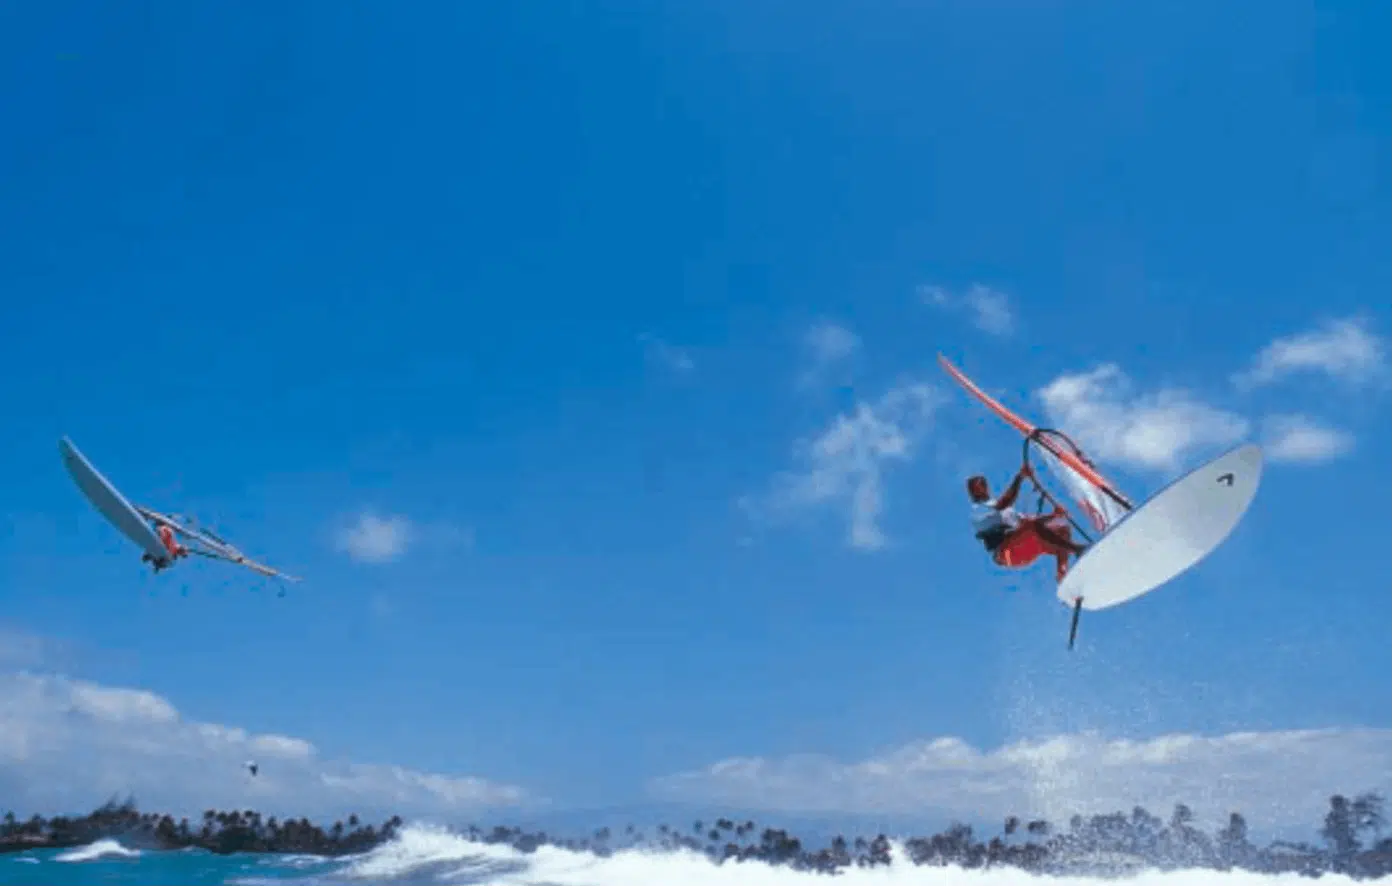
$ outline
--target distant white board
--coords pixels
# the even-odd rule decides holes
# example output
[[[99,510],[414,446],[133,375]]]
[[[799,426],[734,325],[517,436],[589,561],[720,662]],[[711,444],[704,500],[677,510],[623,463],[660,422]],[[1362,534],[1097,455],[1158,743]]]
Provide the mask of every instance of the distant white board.
[[[58,444],[66,468],[80,490],[101,514],[156,561],[168,559],[169,554],[155,530],[136,509],[77,449],[67,437],[63,437]]]
[[[1244,444],[1173,482],[1126,515],[1084,553],[1069,571],[1057,591],[1058,598],[1072,608],[1080,598],[1082,610],[1104,609],[1132,600],[1173,580],[1217,548],[1236,527],[1256,495],[1263,467],[1262,450],[1255,444]]]

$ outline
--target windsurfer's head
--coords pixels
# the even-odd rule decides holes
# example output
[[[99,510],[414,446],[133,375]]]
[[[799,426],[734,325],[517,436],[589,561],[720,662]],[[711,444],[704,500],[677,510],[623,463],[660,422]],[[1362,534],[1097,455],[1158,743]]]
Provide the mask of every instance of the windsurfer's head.
[[[983,501],[989,498],[990,494],[987,480],[984,476],[980,475],[971,476],[967,481],[967,490],[970,498],[975,502]]]

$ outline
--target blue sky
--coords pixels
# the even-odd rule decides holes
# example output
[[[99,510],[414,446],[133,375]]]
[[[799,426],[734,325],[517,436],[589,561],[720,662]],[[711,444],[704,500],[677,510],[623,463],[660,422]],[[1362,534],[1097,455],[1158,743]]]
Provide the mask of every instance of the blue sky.
[[[731,797],[711,766],[735,757],[860,762],[944,736],[983,750],[1094,730],[1111,740],[1389,725],[1388,163],[1387,11],[1332,4],[716,4],[653,3],[419,6],[243,3],[16,6],[0,26],[0,95],[13,137],[0,142],[0,348],[4,517],[0,569],[10,666],[155,694],[117,697],[165,725],[157,700],[186,719],[313,742],[315,756],[474,776],[566,807],[638,802],[681,782],[685,798]],[[981,470],[1003,483],[1018,464],[1018,439],[949,387],[933,361],[940,350],[1022,413],[1064,423],[1136,498],[1241,438],[1268,443],[1270,468],[1252,512],[1221,550],[1161,593],[1085,620],[1079,651],[1064,654],[1067,618],[1044,571],[996,572],[970,537],[961,478]],[[253,555],[306,578],[288,594],[218,564],[188,564],[155,578],[73,488],[55,450],[63,433],[139,503],[200,515]],[[752,775],[745,791],[777,804],[779,792]],[[1386,741],[1367,781],[1387,782]],[[34,763],[11,750],[11,785]]]

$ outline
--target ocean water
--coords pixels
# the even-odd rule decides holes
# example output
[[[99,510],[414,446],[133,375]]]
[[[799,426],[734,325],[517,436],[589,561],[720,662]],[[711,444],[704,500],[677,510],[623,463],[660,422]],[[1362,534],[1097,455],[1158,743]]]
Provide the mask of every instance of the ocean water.
[[[201,851],[137,851],[112,840],[101,840],[85,847],[10,854],[0,857],[0,884],[528,884],[821,885],[1009,885],[1013,884],[1260,885],[1289,884],[1318,885],[1391,884],[1391,878],[1363,882],[1332,874],[1318,879],[1204,870],[1142,873],[1129,880],[1056,879],[1008,869],[978,871],[914,866],[896,852],[893,865],[867,869],[852,869],[835,876],[789,870],[755,862],[716,864],[694,852],[622,851],[609,856],[544,847],[530,854],[509,847],[473,842],[443,829],[409,826],[394,840],[362,855],[334,859],[273,854],[217,856]]]

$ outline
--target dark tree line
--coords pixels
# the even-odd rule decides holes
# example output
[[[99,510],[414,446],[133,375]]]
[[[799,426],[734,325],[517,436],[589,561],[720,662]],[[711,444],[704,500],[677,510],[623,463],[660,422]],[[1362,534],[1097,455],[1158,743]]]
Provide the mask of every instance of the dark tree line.
[[[955,823],[936,835],[898,839],[912,863],[922,865],[972,868],[1011,867],[1039,875],[1122,877],[1145,869],[1178,869],[1245,870],[1268,874],[1292,873],[1310,876],[1337,872],[1357,878],[1387,877],[1393,870],[1383,797],[1372,792],[1353,799],[1333,795],[1322,829],[1323,846],[1277,841],[1261,848],[1250,842],[1246,819],[1236,812],[1212,835],[1195,826],[1192,809],[1178,803],[1167,821],[1138,806],[1131,811],[1071,818],[1064,829],[1042,819],[1025,822],[1013,815],[1005,820],[1002,833],[981,841],[970,825]],[[831,874],[852,867],[868,868],[892,863],[892,839],[883,833],[872,838],[835,836],[825,847],[812,848],[784,829],[762,828],[754,822],[720,818],[712,822],[696,821],[688,832],[660,824],[651,838],[631,825],[618,836],[606,827],[583,839],[562,839],[502,826],[485,830],[471,825],[466,835],[476,841],[506,844],[527,853],[545,844],[608,855],[627,848],[685,849],[704,854],[716,862],[753,860]]]
[[[117,838],[129,846],[145,849],[173,849],[198,848],[221,854],[244,852],[300,853],[330,856],[364,852],[395,836],[403,821],[395,816],[379,826],[361,823],[356,814],[326,830],[304,818],[279,820],[253,811],[230,811],[206,810],[198,821],[139,811],[132,800],[123,803],[111,802],[84,816],[44,818],[36,815],[26,820],[18,820],[13,813],[6,813],[0,826],[0,853],[39,848],[62,848],[82,846],[104,838]]]
[[[1243,814],[1231,813],[1225,826],[1210,834],[1195,826],[1192,809],[1179,803],[1166,820],[1138,806],[1131,811],[1072,817],[1065,828],[1046,821],[1007,817],[1000,833],[982,841],[971,826],[957,822],[935,835],[898,839],[911,862],[920,865],[972,868],[1009,867],[1040,875],[1122,877],[1146,869],[1239,869],[1268,874],[1293,873],[1312,877],[1331,872],[1368,879],[1393,875],[1393,859],[1383,796],[1370,792],[1353,798],[1335,794],[1319,831],[1321,844],[1276,841],[1262,848],[1251,842]],[[362,824],[355,815],[326,829],[303,819],[264,818],[255,811],[206,811],[198,822],[138,811],[133,802],[107,804],[87,816],[18,819],[10,812],[0,826],[0,852],[47,847],[76,847],[104,838],[118,838],[129,846],[158,849],[200,848],[216,853],[253,852],[311,853],[328,856],[363,852],[395,837],[403,821],[394,816],[378,827]],[[660,825],[652,837],[631,825],[618,834],[605,827],[584,838],[563,838],[507,826],[467,827],[466,836],[475,841],[509,845],[525,853],[550,845],[607,856],[629,848],[685,849],[704,854],[716,862],[752,860],[830,874],[851,867],[868,868],[892,863],[892,839],[886,835],[848,839],[838,834],[824,847],[810,848],[788,831],[722,817],[710,822],[696,821],[688,831]]]

